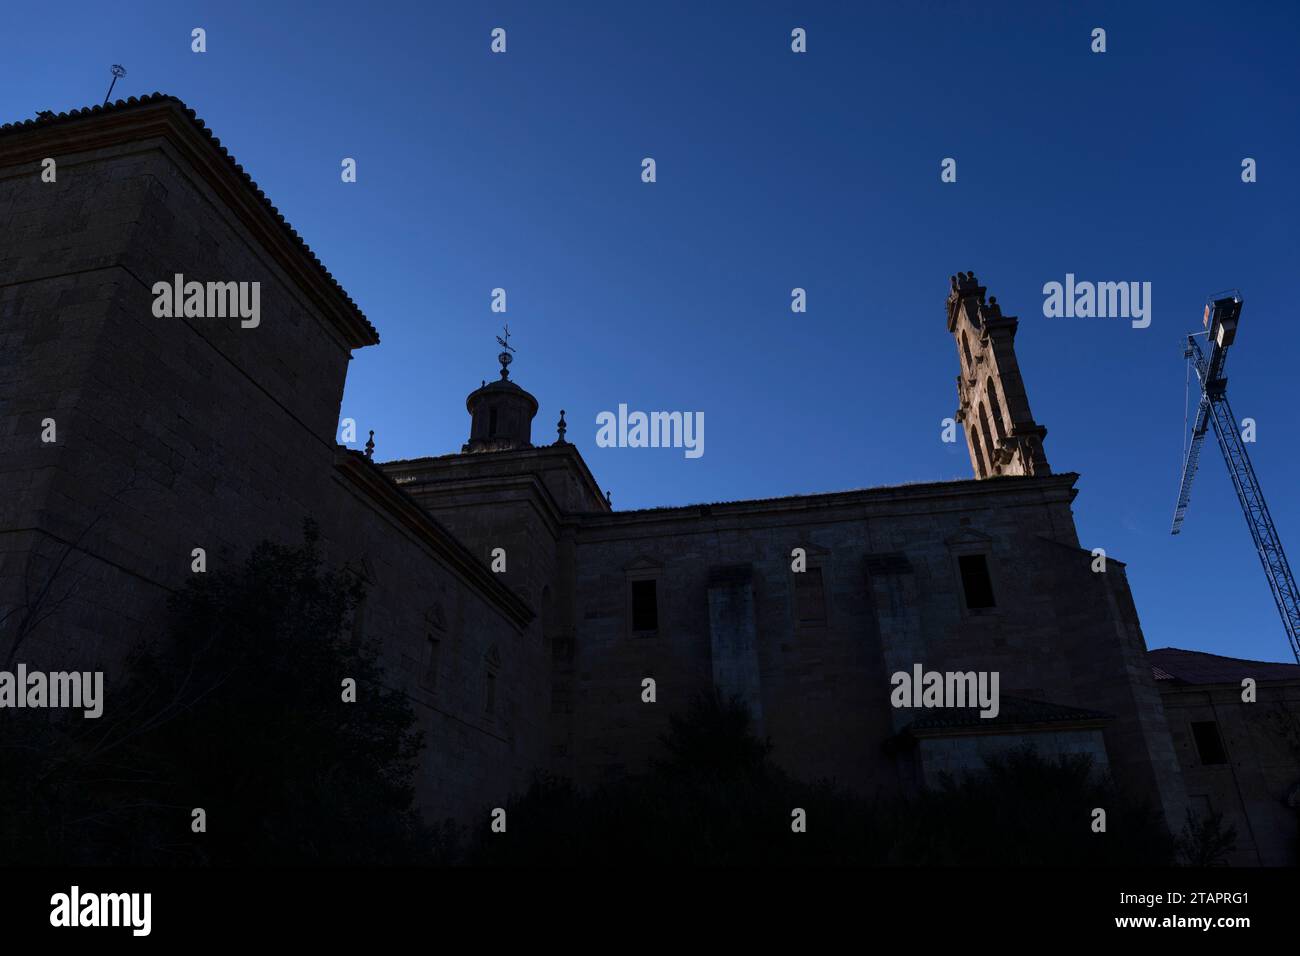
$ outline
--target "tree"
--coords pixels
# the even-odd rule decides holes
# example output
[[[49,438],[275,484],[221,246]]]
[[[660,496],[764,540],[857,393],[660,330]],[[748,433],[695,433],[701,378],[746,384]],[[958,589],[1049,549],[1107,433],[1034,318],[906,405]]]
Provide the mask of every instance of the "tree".
[[[1235,850],[1237,833],[1234,826],[1224,826],[1224,816],[1222,812],[1212,811],[1199,818],[1188,808],[1186,820],[1178,842],[1179,856],[1190,866],[1220,866],[1227,865],[1229,855]]]
[[[495,835],[481,828],[467,855],[470,862],[487,864],[654,865],[987,865],[990,861],[1024,865],[1165,864],[1172,861],[1173,842],[1150,807],[1132,804],[1084,757],[1046,758],[1026,749],[988,760],[982,772],[942,780],[938,786],[909,795],[871,796],[851,792],[830,781],[798,782],[770,761],[771,745],[755,736],[745,704],[706,696],[670,719],[670,730],[661,740],[661,755],[645,773],[613,777],[585,790],[545,775],[507,805],[508,833]],[[1107,808],[1109,832],[1091,832],[1091,809]],[[794,809],[806,812],[806,831],[793,831]]]
[[[10,634],[2,667],[6,670],[13,665],[26,641],[48,621],[56,616],[77,591],[84,578],[78,566],[84,556],[83,545],[102,521],[116,512],[130,493],[143,490],[144,484],[138,472],[131,469],[122,487],[105,496],[98,511],[71,542],[38,534],[28,557],[23,578],[23,601],[12,605],[0,612],[0,634]]]
[[[23,825],[0,827],[0,857],[10,862],[177,863],[395,863],[427,859],[431,836],[412,807],[416,762],[421,745],[413,710],[402,692],[385,686],[375,647],[352,640],[346,624],[364,592],[362,582],[349,572],[322,569],[315,524],[307,523],[302,544],[293,548],[263,541],[234,572],[198,575],[170,601],[168,639],[136,650],[107,690],[104,716],[97,720],[27,711],[20,722],[6,722],[0,750],[7,771],[0,778],[0,800]],[[192,832],[192,810],[205,810],[207,832]],[[356,680],[356,703],[343,702],[343,679]]]

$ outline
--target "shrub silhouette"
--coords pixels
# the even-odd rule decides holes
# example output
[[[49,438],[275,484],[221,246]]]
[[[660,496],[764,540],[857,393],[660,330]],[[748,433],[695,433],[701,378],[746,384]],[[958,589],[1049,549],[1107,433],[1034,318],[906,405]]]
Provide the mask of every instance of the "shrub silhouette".
[[[1188,808],[1184,825],[1178,841],[1178,851],[1181,859],[1191,866],[1225,866],[1231,853],[1235,849],[1237,833],[1235,826],[1224,826],[1224,813],[1214,810],[1200,819]]]
[[[989,760],[985,772],[942,781],[940,786],[906,798],[864,797],[825,781],[802,784],[770,762],[771,745],[754,737],[747,709],[739,702],[706,697],[693,701],[686,713],[671,719],[660,757],[646,773],[620,776],[585,790],[550,776],[539,776],[528,790],[507,804],[508,833],[479,832],[464,858],[471,863],[493,865],[810,865],[1101,865],[1172,863],[1174,845],[1157,815],[1145,806],[1129,804],[1086,757],[1045,758],[1027,749]],[[1092,808],[1107,809],[1108,833],[1091,832]],[[795,834],[790,826],[794,807],[807,811],[807,832]]]
[[[23,710],[0,731],[0,804],[7,810],[0,832],[0,861],[15,863],[229,864],[412,862],[429,858],[431,835],[412,809],[413,780],[420,743],[413,712],[404,695],[383,686],[374,648],[350,641],[345,622],[364,592],[354,575],[322,569],[315,526],[308,521],[302,545],[289,547],[263,542],[237,570],[197,575],[171,602],[171,623],[166,640],[136,650],[117,679],[106,683],[104,716],[95,720]],[[191,809],[206,810],[208,833],[191,832]],[[355,679],[359,703],[342,703],[342,680]]]
[[[107,691],[102,719],[36,710],[13,711],[0,726],[0,863],[222,864],[465,863],[489,865],[982,865],[1164,864],[1173,861],[1174,843],[1150,808],[1132,805],[1083,757],[1049,759],[1021,750],[990,761],[985,771],[904,797],[862,796],[827,781],[799,782],[771,762],[771,743],[755,736],[744,704],[706,695],[672,718],[658,756],[644,773],[617,775],[586,789],[543,773],[507,804],[508,833],[423,824],[413,809],[413,782],[421,741],[405,695],[384,686],[375,647],[352,642],[346,625],[364,590],[354,575],[322,568],[315,527],[309,523],[299,547],[261,543],[240,568],[198,576],[172,601],[168,639],[136,650]],[[1205,862],[1221,859],[1232,836],[1206,831],[1185,858]],[[191,808],[205,808],[209,832],[191,833]],[[1107,809],[1108,833],[1091,832],[1092,808]],[[345,676],[356,680],[359,704],[340,701]],[[807,813],[807,833],[791,832],[793,809]]]

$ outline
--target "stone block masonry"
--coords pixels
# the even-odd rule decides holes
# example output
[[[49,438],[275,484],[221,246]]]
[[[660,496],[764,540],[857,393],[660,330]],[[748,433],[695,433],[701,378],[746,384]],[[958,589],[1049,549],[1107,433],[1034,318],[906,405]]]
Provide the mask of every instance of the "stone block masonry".
[[[859,792],[906,793],[945,769],[967,766],[1018,736],[1055,752],[1089,752],[1181,826],[1183,782],[1121,562],[1095,575],[1078,543],[1071,509],[1078,475],[1050,471],[1013,349],[1016,325],[968,272],[951,278],[946,319],[959,353],[958,418],[970,443],[975,479],[617,513],[561,427],[555,443],[534,443],[532,420],[540,404],[507,374],[468,393],[469,436],[460,453],[381,464],[334,441],[350,354],[379,341],[373,326],[237,165],[178,100],[154,97],[0,129],[0,208],[17,225],[0,236],[0,603],[21,607],[33,581],[59,567],[79,586],[20,649],[30,667],[106,670],[110,703],[114,660],[161,627],[166,596],[186,581],[193,547],[206,549],[209,568],[241,560],[259,540],[297,541],[306,516],[320,524],[326,560],[361,570],[369,587],[358,627],[380,641],[386,679],[415,703],[425,738],[416,799],[427,817],[479,822],[544,769],[590,784],[608,773],[647,767],[672,716],[696,695],[718,693],[744,701],[782,768],[803,779],[831,778]],[[1002,693],[1045,703],[1012,732],[930,733],[890,703],[891,673],[924,670],[997,672]],[[258,290],[256,324],[186,308],[156,309],[156,287],[180,277],[199,284],[243,283]],[[39,160],[59,156],[58,183],[41,182]],[[40,441],[45,419],[57,421],[57,441]],[[644,679],[655,679],[656,700],[642,698]],[[496,551],[506,556],[499,575],[488,564]]]
[[[20,654],[32,666],[105,667],[111,705],[113,664],[136,642],[161,628],[166,597],[189,575],[191,549],[205,547],[210,567],[241,560],[259,540],[298,541],[305,516],[319,521],[327,561],[369,569],[365,629],[381,641],[386,670],[395,685],[410,683],[402,661],[423,656],[437,604],[460,659],[443,672],[460,676],[433,689],[409,688],[429,745],[416,799],[429,818],[467,818],[505,800],[547,756],[545,654],[533,632],[534,612],[370,464],[338,449],[334,437],[350,351],[377,341],[373,328],[233,163],[177,101],[162,98],[0,131],[0,201],[22,224],[0,236],[0,378],[5,400],[0,476],[0,604],[21,605],[27,586],[64,560],[60,572],[77,583],[75,597],[26,639]],[[262,290],[260,323],[154,314],[152,284],[179,274],[203,281],[257,281]],[[491,660],[498,687],[494,713],[484,712],[483,673]],[[53,153],[61,158],[58,182],[41,183],[38,158]],[[41,420],[57,420],[57,442],[41,443]]]

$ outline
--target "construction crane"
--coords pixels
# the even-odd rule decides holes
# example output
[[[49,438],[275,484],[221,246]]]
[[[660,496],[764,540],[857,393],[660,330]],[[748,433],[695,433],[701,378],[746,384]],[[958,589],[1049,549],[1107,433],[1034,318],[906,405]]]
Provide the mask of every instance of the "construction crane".
[[[1181,481],[1171,532],[1177,536],[1184,520],[1206,430],[1212,425],[1285,628],[1293,654],[1300,663],[1300,595],[1226,395],[1227,378],[1223,375],[1227,351],[1235,339],[1242,301],[1236,289],[1208,300],[1205,308],[1202,333],[1189,334],[1184,354],[1199,380],[1200,396],[1190,440],[1186,450]],[[1206,335],[1210,351],[1208,360],[1197,338]]]

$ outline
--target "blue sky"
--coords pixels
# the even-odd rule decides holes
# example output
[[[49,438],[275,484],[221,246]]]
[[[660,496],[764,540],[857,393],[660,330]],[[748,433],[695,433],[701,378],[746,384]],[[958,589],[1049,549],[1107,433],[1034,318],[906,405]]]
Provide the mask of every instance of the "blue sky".
[[[1300,10],[1295,4],[843,3],[138,3],[11,4],[0,41],[2,121],[101,102],[112,62],[128,67],[114,97],[162,91],[182,97],[215,131],[380,329],[382,344],[355,356],[341,413],[376,431],[380,460],[457,451],[469,432],[463,397],[496,370],[491,288],[507,289],[517,380],[540,399],[533,439],[550,442],[562,407],[574,441],[619,509],[970,477],[966,448],[940,442],[940,420],[955,410],[956,351],[943,323],[948,275],[973,269],[1008,312],[1022,317],[1016,348],[1053,469],[1082,473],[1075,508],[1081,542],[1126,562],[1148,643],[1272,660],[1293,659],[1217,446],[1208,444],[1183,534],[1168,535],[1180,468],[1184,397],[1183,334],[1197,330],[1206,294],[1237,286],[1246,301],[1228,369],[1234,410],[1259,422],[1251,454],[1284,542],[1300,561],[1300,457],[1295,410],[1300,67],[1294,53]],[[706,454],[595,447],[595,415],[622,403],[633,409],[705,412]],[[1153,322],[1144,330],[1117,319],[1043,318],[1043,284],[1070,273],[1094,281],[1151,281]],[[790,289],[808,289],[808,314],[790,313]],[[792,27],[808,30],[808,54],[790,53]],[[506,28],[508,53],[489,53],[489,31]],[[340,182],[342,157],[358,160],[358,183]],[[208,53],[191,53],[190,30],[207,29]],[[940,183],[942,158],[957,159],[958,182]],[[1092,28],[1107,29],[1107,53],[1090,53]],[[1258,183],[1241,183],[1242,158],[1257,159]],[[640,182],[644,156],[656,158],[658,182]]]

